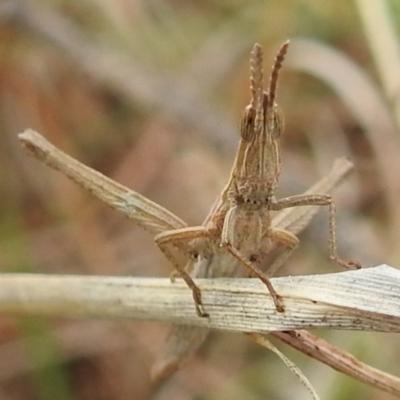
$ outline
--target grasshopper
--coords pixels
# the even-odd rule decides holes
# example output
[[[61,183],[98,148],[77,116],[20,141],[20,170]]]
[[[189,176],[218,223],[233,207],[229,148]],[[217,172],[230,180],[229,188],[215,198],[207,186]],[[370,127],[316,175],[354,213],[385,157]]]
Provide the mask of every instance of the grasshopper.
[[[270,193],[274,192],[279,174],[279,169],[276,162],[272,163],[270,152],[279,157],[277,142],[280,133],[282,119],[278,113],[274,101],[278,75],[288,46],[288,42],[281,47],[272,70],[268,96],[263,92],[262,47],[256,43],[251,54],[251,103],[246,109],[241,122],[241,137],[238,150],[228,182],[201,226],[166,231],[156,236],[154,240],[192,290],[197,313],[201,317],[209,316],[203,309],[200,290],[192,279],[182,273],[183,270],[176,261],[170,249],[170,245],[190,248],[195,250],[196,257],[187,264],[184,271],[190,272],[194,269],[212,269],[206,275],[210,277],[235,276],[241,264],[246,267],[266,284],[278,311],[283,312],[283,307],[268,278],[248,257],[261,252],[260,241],[263,239],[279,241],[292,247],[299,241],[292,234],[270,229],[271,222],[268,212],[268,205],[256,200],[256,196],[263,200],[271,198]],[[256,143],[254,139],[259,141],[267,130],[276,132],[276,138],[268,143]],[[269,96],[272,100],[272,113],[268,113],[269,109],[266,101]],[[271,118],[266,126],[266,117]]]
[[[286,248],[268,268],[270,276],[279,268],[298,245],[299,241],[295,235],[287,230],[272,226],[271,212],[298,206],[320,206],[325,205],[329,207],[330,258],[343,267],[356,267],[356,263],[343,261],[338,257],[335,232],[335,209],[331,196],[326,194],[304,194],[276,200],[275,194],[281,169],[281,162],[279,150],[279,139],[283,129],[283,116],[275,100],[278,77],[289,43],[285,42],[281,47],[276,57],[271,73],[267,93],[263,87],[263,60],[262,47],[256,43],[251,54],[250,82],[251,102],[246,108],[240,124],[240,143],[228,183],[202,226],[185,228],[161,233],[155,237],[156,242],[181,276],[192,290],[198,315],[202,317],[209,316],[203,310],[201,292],[193,280],[188,274],[195,266],[195,260],[187,265],[185,269],[179,266],[168,246],[172,245],[189,248],[204,264],[204,258],[217,269],[213,277],[233,276],[241,265],[245,266],[253,276],[257,276],[266,285],[278,311],[283,313],[284,307],[268,277],[257,265],[277,242]]]

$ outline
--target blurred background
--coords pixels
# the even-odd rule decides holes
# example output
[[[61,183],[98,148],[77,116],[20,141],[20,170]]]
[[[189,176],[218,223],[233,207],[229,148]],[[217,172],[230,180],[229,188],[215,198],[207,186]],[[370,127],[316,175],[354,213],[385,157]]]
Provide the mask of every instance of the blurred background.
[[[383,264],[399,265],[400,197],[400,61],[398,45],[400,7],[397,1],[372,0],[321,2],[316,0],[268,1],[166,1],[160,0],[0,1],[0,269],[5,272],[20,272],[168,276],[172,269],[153,242],[152,237],[59,174],[28,157],[19,146],[16,134],[28,128],[35,129],[63,150],[83,162],[166,207],[191,225],[201,223],[228,177],[238,141],[238,122],[249,99],[249,54],[255,41],[263,45],[267,72],[279,47],[288,37],[292,43],[280,77],[278,101],[285,114],[286,127],[282,139],[283,169],[278,196],[299,194],[327,172],[336,157],[347,156],[356,164],[353,176],[335,192],[339,246],[341,257],[359,260],[365,267]],[[158,323],[43,319],[45,318],[0,318],[0,400],[53,399],[307,399],[311,397],[277,357],[239,334],[214,333],[198,354],[168,381],[161,385],[151,383],[148,372],[169,327]],[[395,398],[348,378],[278,342],[273,342],[302,369],[323,399],[391,399]],[[363,332],[315,332],[377,368],[396,375],[400,375],[398,336]],[[279,275],[334,272],[338,269],[329,260],[327,210],[323,210],[300,236],[301,245],[280,271]]]

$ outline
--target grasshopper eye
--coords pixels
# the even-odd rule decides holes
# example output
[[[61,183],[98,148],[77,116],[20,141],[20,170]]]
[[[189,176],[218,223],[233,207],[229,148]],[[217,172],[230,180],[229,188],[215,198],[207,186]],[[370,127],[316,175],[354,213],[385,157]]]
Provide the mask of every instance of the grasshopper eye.
[[[269,110],[265,113],[265,125],[266,129],[270,134],[272,139],[275,140],[279,138],[284,128],[284,121],[283,112],[277,104],[274,104],[273,108]]]
[[[273,111],[272,116],[273,114],[273,127],[272,136],[274,139],[278,139],[283,131],[284,129],[284,118],[282,110],[278,105],[274,105]]]
[[[254,136],[255,131],[254,133],[255,120],[256,112],[253,106],[250,105],[246,107],[246,108],[240,124],[240,134],[242,139],[246,141],[250,141],[252,140]]]

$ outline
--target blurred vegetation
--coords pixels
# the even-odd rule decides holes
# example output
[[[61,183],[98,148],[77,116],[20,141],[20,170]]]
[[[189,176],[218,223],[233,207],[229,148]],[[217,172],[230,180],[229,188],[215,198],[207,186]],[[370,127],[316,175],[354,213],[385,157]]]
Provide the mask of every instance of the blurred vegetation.
[[[201,222],[228,176],[237,143],[237,123],[248,98],[248,56],[254,41],[264,45],[267,68],[280,44],[289,37],[293,42],[281,77],[278,100],[285,113],[286,126],[282,142],[283,172],[279,194],[299,194],[326,172],[335,158],[346,155],[356,163],[356,174],[334,195],[337,201],[339,246],[344,256],[360,260],[366,267],[383,263],[399,265],[400,197],[400,62],[398,44],[400,9],[398,2],[373,0],[323,2],[315,0],[261,1],[137,1],[133,0],[39,1],[1,1],[0,8],[0,261],[1,271],[33,271],[50,273],[168,275],[171,268],[153,244],[151,237],[100,204],[63,177],[27,157],[20,148],[15,135],[28,127],[36,130],[70,154],[163,205],[193,225]],[[148,378],[149,367],[168,327],[147,323],[120,323],[101,321],[19,321],[9,317],[0,319],[0,397],[6,399],[239,399],[301,399],[310,397],[278,359],[239,335],[214,334],[198,356],[166,384],[156,388]],[[398,376],[400,351],[395,336],[355,332],[323,332],[324,337],[374,366]],[[281,346],[283,351],[300,366],[324,399],[392,399],[388,395],[367,387]],[[328,262],[326,210],[301,237],[302,244],[280,273],[289,274],[328,272],[336,268]]]

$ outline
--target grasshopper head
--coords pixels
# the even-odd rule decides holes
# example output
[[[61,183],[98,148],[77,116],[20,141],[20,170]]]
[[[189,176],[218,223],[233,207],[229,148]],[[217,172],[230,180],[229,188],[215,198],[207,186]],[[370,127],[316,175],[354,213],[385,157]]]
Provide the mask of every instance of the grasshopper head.
[[[251,54],[251,76],[250,80],[251,102],[246,108],[240,125],[241,141],[240,154],[237,158],[238,162],[237,179],[237,187],[243,202],[254,204],[269,202],[274,195],[279,179],[281,164],[279,152],[279,139],[284,126],[283,116],[275,101],[278,76],[289,42],[285,42],[279,51],[274,63],[269,81],[268,89],[265,93],[263,86],[262,47],[256,43]]]

